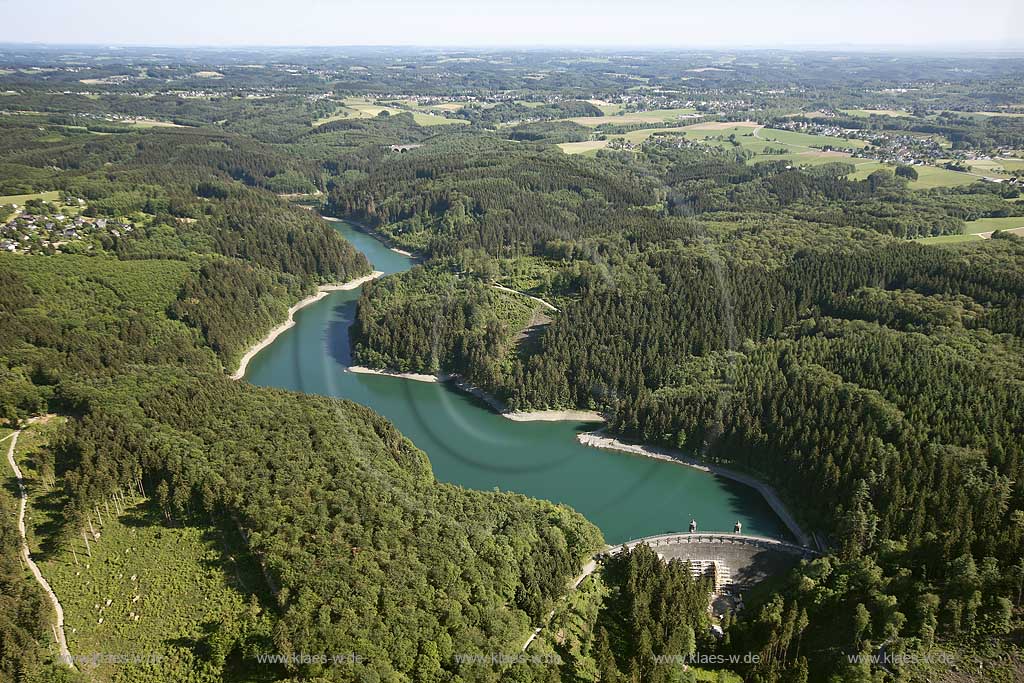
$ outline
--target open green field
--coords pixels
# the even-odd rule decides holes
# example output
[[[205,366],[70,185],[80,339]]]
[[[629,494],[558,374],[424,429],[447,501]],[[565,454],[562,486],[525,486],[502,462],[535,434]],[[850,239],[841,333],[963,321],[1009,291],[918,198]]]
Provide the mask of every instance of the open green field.
[[[992,232],[998,230],[1009,230],[1024,227],[1024,217],[1020,216],[1015,217],[985,218],[967,222],[965,228],[965,234],[976,234],[986,232]]]
[[[725,138],[734,133],[741,145],[748,142],[756,143],[752,131],[758,125],[752,122],[706,122],[677,127],[654,128],[631,131],[621,136],[630,142],[637,144],[645,140],[655,133],[669,132],[684,135],[687,139],[698,140],[706,140],[720,136]],[[749,138],[743,138],[749,134]]]
[[[679,121],[681,116],[692,115],[698,112],[694,109],[681,108],[677,109],[666,109],[608,115],[601,117],[577,117],[566,119],[585,126],[596,127],[605,124],[621,125],[644,124]],[[620,106],[617,111],[622,111]],[[619,105],[608,105],[614,107]]]
[[[372,118],[378,116],[382,111],[386,111],[393,115],[403,113],[409,110],[378,105],[364,99],[350,98],[345,100],[343,104],[333,115],[319,119],[313,122],[313,127],[334,121],[349,118]],[[428,126],[452,124],[466,124],[465,120],[446,118],[437,114],[429,113],[429,108],[420,108],[420,111],[410,111],[416,123],[421,126]]]
[[[841,152],[827,151],[816,148],[824,145],[857,148],[865,146],[863,141],[812,135],[791,131],[762,128],[750,123],[736,124],[717,123],[704,123],[686,127],[678,130],[688,139],[729,147],[733,145],[728,139],[718,140],[733,135],[740,148],[755,153],[750,163],[785,159],[798,166],[849,160],[849,155]],[[635,131],[624,136],[632,142],[637,142],[660,130]],[[765,154],[765,149],[782,147],[788,149],[786,154]],[[660,129],[673,132],[672,129]]]
[[[614,103],[610,103],[602,100],[592,99],[587,101],[597,107],[607,116],[614,116],[623,110],[624,105]]]
[[[740,147],[756,154],[749,163],[785,159],[797,166],[815,165],[839,161],[855,164],[856,170],[852,179],[865,179],[872,172],[881,168],[892,169],[896,167],[871,160],[852,158],[845,153],[826,151],[815,148],[824,145],[843,147],[862,148],[867,144],[863,141],[812,135],[792,131],[762,128],[752,123],[734,123],[721,122],[695,124],[688,126],[644,129],[610,137],[623,138],[636,146],[657,133],[670,133],[682,135],[691,140],[731,147],[732,143],[727,138],[733,134]],[[931,166],[917,166],[918,180],[910,182],[910,188],[919,189],[968,185],[979,180],[979,176]],[[595,154],[597,150],[607,147],[609,141],[585,141],[558,145],[568,154]],[[789,151],[785,154],[765,154],[764,149],[784,147]],[[1024,160],[1009,160],[1014,165],[1018,161],[1024,170]]]
[[[982,178],[974,175],[932,166],[914,166],[919,175],[918,180],[910,182],[910,187],[914,189],[930,189],[938,187],[952,187],[972,184]],[[850,177],[856,179],[864,179],[872,172],[881,168],[886,168],[893,171],[895,166],[874,162],[858,165],[857,171]]]
[[[565,143],[561,143],[557,145],[567,154],[576,154],[593,155],[599,150],[608,146],[608,140],[588,140],[588,141]]]
[[[797,151],[782,155],[758,153],[747,162],[753,164],[768,161],[788,160],[795,167],[813,166],[836,162],[854,163],[858,160],[851,158],[849,154],[841,152],[829,152],[817,150]]]
[[[995,158],[997,159],[977,160],[972,160],[967,162],[974,172],[982,173],[986,175],[995,176],[1009,176],[1024,172],[1024,159],[1008,158]]]
[[[911,113],[906,111],[886,109],[852,109],[848,110],[842,110],[845,114],[856,117],[868,118],[873,115],[879,115],[895,117],[910,117]]]
[[[951,244],[976,241],[980,239],[988,238],[992,232],[999,230],[1012,230],[1017,233],[1024,232],[1024,217],[1018,216],[1016,217],[986,218],[970,221],[965,224],[964,234],[958,235],[946,235],[934,237],[922,238],[916,241],[931,244]]]
[[[970,234],[962,235],[945,235],[932,237],[920,238],[915,241],[925,244],[953,244],[978,241],[982,239],[976,235]]]
[[[410,102],[410,106],[414,106],[418,108],[429,110],[446,111],[453,112],[462,109],[465,105],[465,103],[457,102],[449,102],[430,105],[425,105],[421,106],[414,102]]]
[[[79,659],[78,668],[93,681],[129,680],[136,681],[199,680],[198,675],[213,676],[213,668],[201,655],[211,634],[210,624],[237,622],[243,614],[260,608],[250,604],[253,594],[266,598],[265,581],[239,535],[182,524],[166,525],[157,505],[134,495],[119,516],[112,502],[99,506],[100,515],[91,519],[95,536],[89,532],[89,549],[79,533],[60,539],[64,500],[61,482],[39,466],[64,420],[53,418],[30,426],[20,437],[16,454],[29,492],[27,527],[31,550],[43,574],[58,597],[65,612],[65,631],[71,654]],[[98,652],[137,658],[144,661],[117,663],[88,660]]]
[[[977,176],[937,167],[927,166],[915,167],[919,175],[918,180],[911,182],[910,187],[917,189],[929,189],[937,187],[948,187],[968,185],[981,179]]]
[[[868,145],[862,140],[841,138],[829,136],[821,136],[785,130],[766,128],[762,128],[754,132],[754,137],[773,143],[772,147],[781,145],[806,149],[812,149],[827,145],[837,147],[860,149]]]
[[[968,112],[967,115],[978,117],[1024,117],[1024,112],[1002,112],[982,111],[980,112]]]
[[[859,148],[866,144],[862,141],[812,135],[784,130],[764,129],[752,122],[707,122],[680,127],[653,128],[631,131],[620,136],[609,136],[616,138],[620,137],[635,145],[643,142],[657,133],[670,133],[682,135],[688,139],[728,147],[734,146],[727,138],[733,134],[740,148],[751,151],[756,155],[750,162],[787,159],[796,165],[819,164],[850,159],[847,154],[838,152],[827,152],[814,147],[825,145]],[[588,154],[607,146],[607,141],[586,141],[559,145],[567,154]],[[764,154],[764,149],[784,147],[789,150],[786,155]]]
[[[165,121],[150,119],[140,119],[133,121],[123,121],[117,122],[133,126],[139,128],[170,127],[184,127],[169,121]]]
[[[27,201],[33,199],[39,199],[52,202],[58,201],[60,197],[60,191],[49,191],[30,194],[0,196],[0,205],[9,204],[15,204],[22,206]]]

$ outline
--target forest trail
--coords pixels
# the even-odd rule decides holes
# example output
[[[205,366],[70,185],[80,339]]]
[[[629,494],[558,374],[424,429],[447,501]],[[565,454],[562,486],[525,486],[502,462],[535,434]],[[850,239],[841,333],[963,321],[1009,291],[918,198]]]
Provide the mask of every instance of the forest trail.
[[[16,462],[14,455],[16,446],[21,430],[17,430],[7,438],[11,439],[7,454],[8,462],[16,477],[20,493],[18,520],[18,526],[21,539],[21,557],[29,567],[35,579],[43,589],[52,605],[56,616],[55,633],[59,648],[60,660],[69,667],[74,668],[73,661],[67,645],[64,629],[64,614],[63,609],[56,595],[31,557],[26,535],[25,516],[27,501],[27,492],[22,473]]]
[[[497,284],[491,284],[492,287],[501,291],[525,296],[534,301],[540,304],[549,310],[554,312],[558,312],[557,308],[548,302],[540,298]]]
[[[598,565],[597,560],[595,555],[583,566],[580,574],[573,579],[569,587],[570,592],[576,590],[586,577],[593,573],[596,569]],[[526,651],[529,646],[543,630],[543,626],[535,628],[522,647],[522,651]],[[551,619],[554,613],[554,609],[552,609],[545,618],[545,623]],[[563,598],[567,597],[568,593]]]

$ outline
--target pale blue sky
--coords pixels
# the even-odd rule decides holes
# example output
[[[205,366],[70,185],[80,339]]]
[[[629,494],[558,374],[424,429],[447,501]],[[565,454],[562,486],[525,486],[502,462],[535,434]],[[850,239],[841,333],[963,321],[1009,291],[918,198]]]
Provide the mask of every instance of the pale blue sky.
[[[3,18],[3,39],[21,42],[168,45],[580,45],[705,47],[709,46],[902,46],[911,48],[964,46],[995,50],[1024,50],[1024,0],[701,0],[377,0],[0,0],[0,14]]]

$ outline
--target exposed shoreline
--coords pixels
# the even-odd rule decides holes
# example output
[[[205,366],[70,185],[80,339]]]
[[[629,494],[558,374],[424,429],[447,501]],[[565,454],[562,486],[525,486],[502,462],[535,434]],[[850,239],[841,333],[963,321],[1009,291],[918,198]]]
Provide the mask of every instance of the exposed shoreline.
[[[261,340],[249,348],[243,356],[237,369],[229,377],[234,380],[241,380],[244,376],[249,362],[261,351],[275,341],[278,336],[295,324],[294,314],[299,310],[326,297],[330,292],[352,290],[372,280],[384,275],[383,271],[374,271],[370,274],[344,283],[323,285],[318,288],[316,293],[301,300],[289,308],[286,321],[276,326]]]
[[[417,373],[408,373],[357,366],[349,366],[348,371],[359,374],[367,374],[391,377],[430,383],[451,383],[461,390],[482,400],[501,416],[507,419],[520,422],[543,421],[605,422],[605,418],[597,412],[581,410],[549,410],[527,411],[509,411],[504,403],[477,387],[471,385],[456,375],[433,375]]]
[[[418,373],[406,373],[395,371],[380,369],[376,369],[363,366],[349,366],[346,371],[358,374],[378,375],[428,383],[437,383],[447,381],[451,377],[443,375],[434,375]]]
[[[577,434],[577,439],[581,444],[600,449],[620,451],[675,463],[736,481],[750,487],[759,492],[801,546],[814,547],[812,540],[802,529],[788,510],[773,487],[750,475],[718,465],[703,463],[679,451],[623,442],[599,431]]]

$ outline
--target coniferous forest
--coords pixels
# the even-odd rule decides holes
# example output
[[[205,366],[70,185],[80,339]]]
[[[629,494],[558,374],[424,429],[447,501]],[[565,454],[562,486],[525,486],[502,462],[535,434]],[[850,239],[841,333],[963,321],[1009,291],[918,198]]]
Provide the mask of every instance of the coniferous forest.
[[[509,56],[509,62],[441,60],[435,54],[173,51],[175,59],[133,48],[115,56],[0,53],[0,401],[1,437],[56,420],[45,443],[33,442],[21,466],[44,485],[30,500],[30,547],[47,563],[97,536],[93,523],[131,497],[165,539],[188,527],[238,542],[203,569],[253,577],[234,616],[195,622],[163,669],[68,670],[55,657],[50,603],[19,559],[18,488],[9,473],[0,499],[0,677],[5,680],[384,681],[752,681],[758,683],[1015,680],[1024,667],[1024,244],[1022,63],[1014,58],[880,60],[879,56],[761,55],[761,67],[707,68],[701,54],[649,54],[640,88],[614,74],[639,68],[617,54],[600,66],[547,51]],[[595,571],[576,589],[570,585],[605,542],[598,527],[564,504],[438,482],[427,456],[383,417],[351,401],[264,388],[228,379],[248,350],[317,287],[367,276],[372,265],[320,215],[352,221],[390,246],[412,252],[417,266],[364,285],[350,330],[353,363],[398,372],[456,375],[515,411],[584,409],[605,415],[609,435],[736,469],[770,484],[815,542],[816,555],[748,592],[743,610],[709,610],[710,582],[647,547],[598,558]],[[939,651],[961,663],[957,668],[873,663],[881,653],[910,659]],[[557,654],[558,665],[500,658],[472,663],[465,654]],[[344,652],[359,660],[339,666],[303,655]],[[256,657],[268,651],[290,656],[269,665]],[[696,653],[725,657],[684,666]],[[163,80],[136,74],[144,62]]]

